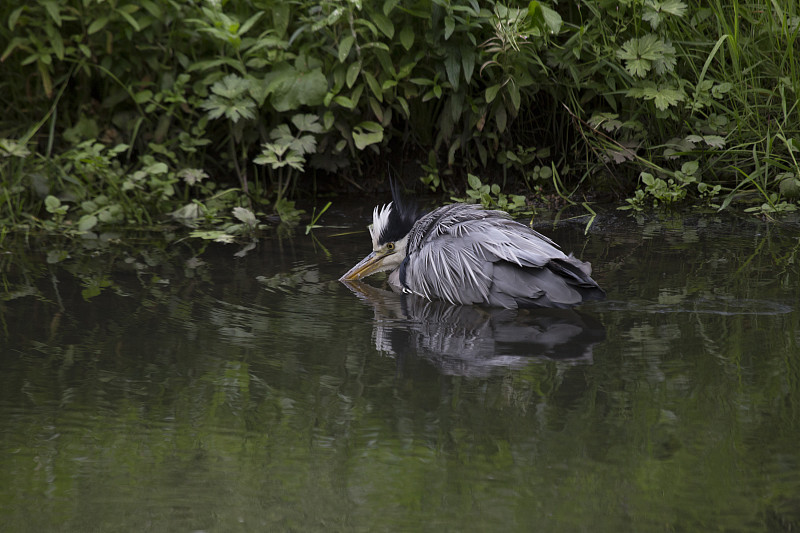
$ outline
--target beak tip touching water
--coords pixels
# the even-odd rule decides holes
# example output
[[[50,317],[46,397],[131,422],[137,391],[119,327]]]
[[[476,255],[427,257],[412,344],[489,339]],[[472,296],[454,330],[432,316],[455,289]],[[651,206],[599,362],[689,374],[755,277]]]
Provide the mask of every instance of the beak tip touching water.
[[[374,252],[372,252],[349,270],[338,280],[342,282],[359,280],[377,271],[381,265],[383,258]]]

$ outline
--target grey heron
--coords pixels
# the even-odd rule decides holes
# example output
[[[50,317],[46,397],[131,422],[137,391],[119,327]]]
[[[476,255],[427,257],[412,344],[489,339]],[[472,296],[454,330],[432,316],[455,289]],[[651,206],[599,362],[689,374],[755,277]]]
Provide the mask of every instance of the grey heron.
[[[393,289],[422,296],[430,300],[444,300],[452,304],[474,304],[510,308],[543,307],[571,307],[588,300],[602,299],[606,294],[591,277],[591,265],[561,251],[556,243],[533,229],[513,220],[506,212],[484,209],[479,205],[459,203],[444,206],[420,216],[415,207],[401,197],[396,187],[392,187],[393,202],[375,207],[370,231],[373,251],[341,277],[340,281],[357,280],[378,272],[390,271],[388,280]]]

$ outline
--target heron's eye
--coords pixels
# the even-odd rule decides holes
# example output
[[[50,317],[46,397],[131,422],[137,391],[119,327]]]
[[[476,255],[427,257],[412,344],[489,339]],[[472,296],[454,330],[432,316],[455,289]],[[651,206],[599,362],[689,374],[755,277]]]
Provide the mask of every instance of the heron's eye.
[[[388,251],[393,251],[395,247],[395,244],[392,242],[391,242],[386,245]]]

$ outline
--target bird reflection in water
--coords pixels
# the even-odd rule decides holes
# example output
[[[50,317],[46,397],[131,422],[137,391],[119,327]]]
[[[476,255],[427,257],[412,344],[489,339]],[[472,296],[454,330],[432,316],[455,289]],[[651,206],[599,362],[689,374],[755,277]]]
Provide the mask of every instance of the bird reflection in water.
[[[416,295],[394,292],[378,288],[360,281],[345,281],[345,285],[374,311],[373,339],[377,350],[399,357],[416,356],[429,361],[446,374],[468,376],[487,376],[497,369],[522,367],[537,359],[553,360],[573,364],[592,364],[594,345],[605,339],[605,329],[599,321],[589,315],[570,309],[545,309],[523,310],[457,305],[437,300],[431,301]]]

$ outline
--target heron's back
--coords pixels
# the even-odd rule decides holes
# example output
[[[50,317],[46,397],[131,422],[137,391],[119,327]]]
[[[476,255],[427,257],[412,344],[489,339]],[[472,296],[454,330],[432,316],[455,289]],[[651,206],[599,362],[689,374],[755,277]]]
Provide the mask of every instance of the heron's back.
[[[570,255],[564,254],[553,241],[526,226],[512,220],[506,213],[481,209],[478,205],[454,204],[439,208],[423,216],[414,226],[409,235],[406,259],[399,270],[399,282],[407,289],[431,299],[441,299],[457,304],[483,304],[510,308],[525,307],[570,307],[590,299],[602,299],[605,294],[591,277],[591,266]]]

